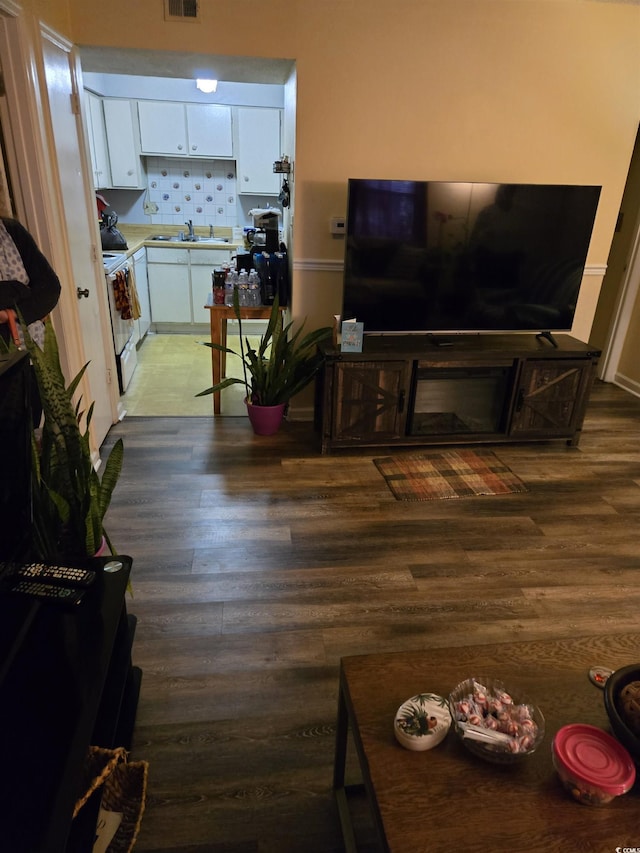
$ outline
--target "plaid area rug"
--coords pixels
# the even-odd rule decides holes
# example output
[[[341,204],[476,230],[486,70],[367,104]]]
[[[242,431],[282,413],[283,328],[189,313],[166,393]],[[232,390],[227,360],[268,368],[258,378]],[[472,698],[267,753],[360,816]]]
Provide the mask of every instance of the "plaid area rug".
[[[480,495],[501,495],[529,491],[524,483],[489,450],[483,449],[474,450],[461,449],[432,451],[414,455],[377,458],[373,460],[397,500],[416,501],[459,498]]]

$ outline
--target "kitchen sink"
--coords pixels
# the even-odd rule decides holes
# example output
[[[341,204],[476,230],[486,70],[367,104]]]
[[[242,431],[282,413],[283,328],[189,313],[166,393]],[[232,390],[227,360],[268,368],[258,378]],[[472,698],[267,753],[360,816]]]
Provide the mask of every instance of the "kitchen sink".
[[[176,235],[156,235],[151,237],[151,241],[181,243],[195,243],[220,244],[225,245],[229,243],[228,239],[222,238],[196,236],[192,238],[182,238]]]

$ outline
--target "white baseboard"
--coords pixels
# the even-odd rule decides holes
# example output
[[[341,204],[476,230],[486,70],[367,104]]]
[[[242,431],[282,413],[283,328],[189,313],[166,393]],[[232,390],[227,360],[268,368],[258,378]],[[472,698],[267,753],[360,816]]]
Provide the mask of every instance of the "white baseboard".
[[[313,422],[314,418],[314,410],[313,406],[290,406],[287,416],[287,420],[293,422]]]
[[[640,382],[631,379],[623,374],[615,373],[613,383],[636,396],[640,398]]]

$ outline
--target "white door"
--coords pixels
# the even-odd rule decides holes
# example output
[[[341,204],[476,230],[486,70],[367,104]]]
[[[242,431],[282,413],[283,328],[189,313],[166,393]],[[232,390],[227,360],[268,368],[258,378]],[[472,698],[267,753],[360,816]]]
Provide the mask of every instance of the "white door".
[[[85,177],[82,170],[80,117],[72,111],[73,85],[69,52],[44,37],[42,41],[47,88],[69,247],[73,272],[73,282],[63,282],[63,287],[89,291],[89,297],[78,298],[77,304],[81,325],[85,358],[90,363],[87,370],[92,399],[95,403],[93,422],[94,439],[98,448],[113,423],[109,382],[112,377],[112,361],[108,361],[107,346],[111,342],[105,341],[103,317],[108,319],[106,283],[98,270],[93,256],[95,251],[95,231],[91,230],[85,190]]]

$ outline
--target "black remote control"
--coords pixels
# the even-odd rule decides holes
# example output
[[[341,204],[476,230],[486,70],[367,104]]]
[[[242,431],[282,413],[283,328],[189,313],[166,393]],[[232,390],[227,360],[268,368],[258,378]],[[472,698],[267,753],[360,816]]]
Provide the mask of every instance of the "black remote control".
[[[71,606],[79,604],[84,595],[84,591],[62,586],[55,586],[35,581],[18,579],[11,586],[10,590],[17,593],[27,595],[42,601]]]
[[[3,568],[7,569],[6,574],[11,578],[27,579],[50,584],[57,584],[76,587],[88,587],[93,583],[96,577],[95,571],[88,569],[39,563],[25,563],[3,564]]]

